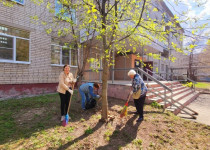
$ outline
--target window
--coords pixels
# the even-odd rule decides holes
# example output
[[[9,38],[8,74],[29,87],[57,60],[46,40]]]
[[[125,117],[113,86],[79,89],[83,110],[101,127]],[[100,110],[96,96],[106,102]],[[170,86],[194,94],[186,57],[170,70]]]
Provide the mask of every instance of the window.
[[[95,58],[90,58],[89,62],[90,60],[90,68],[97,69],[101,68],[100,67],[100,63],[99,54],[95,54]]]
[[[3,25],[0,25],[0,62],[7,62],[24,63],[28,63],[29,61],[29,47],[30,41],[29,37],[30,33],[27,31],[22,30]]]
[[[22,0],[11,0],[22,5],[24,5],[24,2],[26,1]]]
[[[75,9],[70,9],[61,3],[60,0],[55,0],[55,15],[58,17],[60,17],[64,20],[70,20],[68,19],[72,20],[76,25],[76,13]]]
[[[72,66],[77,66],[77,51],[73,49],[69,49],[71,48],[67,46],[60,41],[53,38],[52,37],[51,52],[51,64],[54,65],[59,65],[70,64]]]
[[[161,71],[164,71],[164,64],[161,64]]]
[[[163,49],[163,52],[161,52],[161,56],[167,58],[169,57],[169,51],[167,49]]]

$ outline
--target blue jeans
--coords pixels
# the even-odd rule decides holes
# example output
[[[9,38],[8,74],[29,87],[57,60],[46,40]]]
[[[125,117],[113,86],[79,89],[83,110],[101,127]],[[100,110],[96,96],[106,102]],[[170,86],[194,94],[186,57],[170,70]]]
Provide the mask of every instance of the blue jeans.
[[[87,99],[87,102],[89,102],[89,94],[88,93],[84,93],[79,87],[79,92],[82,98],[82,109],[85,109],[85,104]]]

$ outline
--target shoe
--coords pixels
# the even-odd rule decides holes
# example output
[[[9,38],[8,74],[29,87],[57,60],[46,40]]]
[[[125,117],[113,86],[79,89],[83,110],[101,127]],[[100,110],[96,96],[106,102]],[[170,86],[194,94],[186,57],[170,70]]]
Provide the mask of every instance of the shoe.
[[[138,122],[139,122],[143,121],[143,117],[139,117],[137,121]]]
[[[65,116],[61,116],[61,122],[65,120]]]

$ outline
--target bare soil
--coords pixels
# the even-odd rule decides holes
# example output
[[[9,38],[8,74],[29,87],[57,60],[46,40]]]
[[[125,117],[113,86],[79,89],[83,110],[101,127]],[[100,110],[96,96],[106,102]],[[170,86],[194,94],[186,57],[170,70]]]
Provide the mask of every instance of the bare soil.
[[[185,120],[168,112],[162,112],[162,109],[154,108],[148,105],[145,106],[145,119],[140,123],[136,122],[138,116],[133,114],[135,108],[132,101],[129,104],[128,111],[128,115],[120,119],[120,112],[125,102],[118,99],[109,98],[109,119],[106,123],[100,121],[101,115],[101,104],[96,108],[84,111],[81,110],[81,105],[79,100],[72,101],[70,112],[71,119],[69,123],[66,127],[62,127],[60,120],[59,97],[54,103],[50,103],[47,107],[33,108],[25,108],[13,115],[18,129],[13,137],[9,137],[0,145],[0,149],[37,149],[42,150],[57,149],[62,150],[67,149],[72,150],[76,149],[81,150],[93,149],[102,150],[114,150],[118,149],[123,150],[154,149],[160,150],[179,149],[200,149],[207,150],[210,146],[210,126],[205,125],[190,121]],[[25,129],[27,129],[27,136],[25,135]]]

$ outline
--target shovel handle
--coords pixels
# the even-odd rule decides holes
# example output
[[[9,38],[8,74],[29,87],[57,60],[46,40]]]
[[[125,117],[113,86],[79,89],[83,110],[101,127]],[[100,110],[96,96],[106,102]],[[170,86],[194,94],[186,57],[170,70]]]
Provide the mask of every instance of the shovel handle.
[[[127,101],[128,103],[132,94],[129,93],[128,98],[127,96]]]

